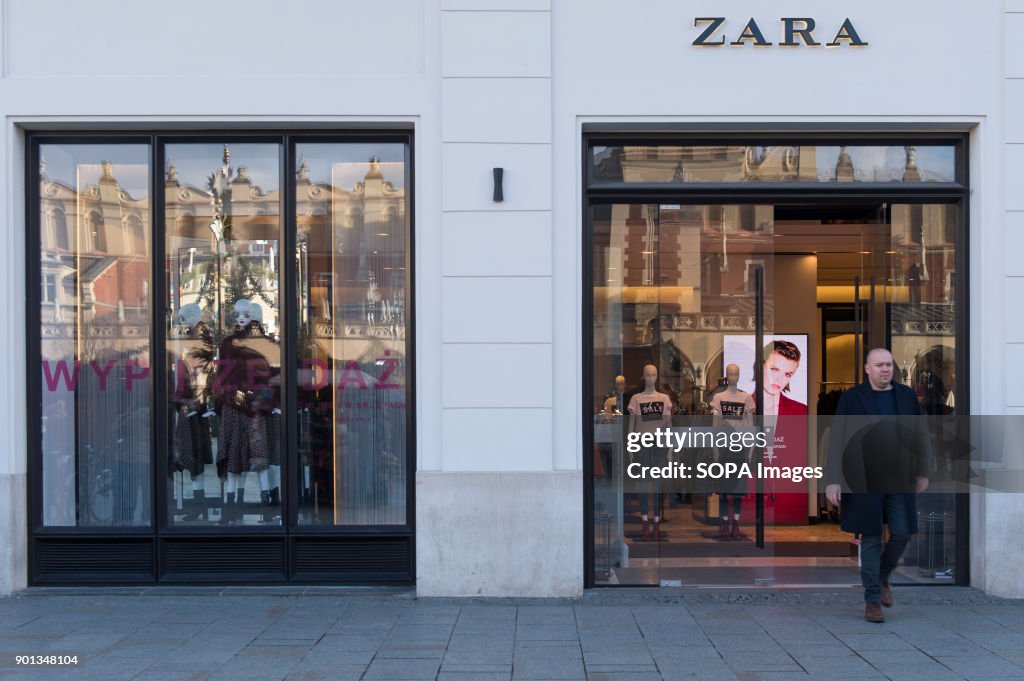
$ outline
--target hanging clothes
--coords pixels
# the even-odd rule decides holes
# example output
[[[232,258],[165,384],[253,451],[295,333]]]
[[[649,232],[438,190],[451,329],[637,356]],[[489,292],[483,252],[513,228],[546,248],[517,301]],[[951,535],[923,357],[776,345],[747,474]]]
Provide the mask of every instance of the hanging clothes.
[[[213,463],[212,444],[212,436],[208,420],[203,418],[190,367],[187,363],[170,354],[171,375],[175,389],[171,401],[172,444],[169,454],[169,473],[188,471],[193,480],[201,475],[206,464]],[[199,336],[202,330],[197,328],[189,332],[189,337]]]
[[[279,443],[279,415],[274,413],[278,406],[278,391],[270,385],[271,367],[266,357],[245,342],[257,327],[237,332],[224,340],[220,345],[218,375],[214,382],[216,402],[220,419],[217,460],[218,475],[224,480],[229,473],[259,472],[280,464]]]

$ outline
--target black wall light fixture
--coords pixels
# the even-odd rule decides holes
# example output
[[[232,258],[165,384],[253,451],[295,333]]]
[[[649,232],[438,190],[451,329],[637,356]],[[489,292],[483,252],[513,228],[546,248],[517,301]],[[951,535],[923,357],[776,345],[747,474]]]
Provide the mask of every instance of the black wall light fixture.
[[[503,168],[499,167],[494,167],[493,172],[494,185],[493,194],[493,202],[503,202]]]

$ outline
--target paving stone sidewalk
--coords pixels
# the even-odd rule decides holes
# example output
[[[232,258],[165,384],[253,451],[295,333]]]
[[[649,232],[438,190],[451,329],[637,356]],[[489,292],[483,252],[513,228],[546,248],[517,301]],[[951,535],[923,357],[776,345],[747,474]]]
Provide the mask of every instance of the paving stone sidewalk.
[[[861,595],[855,591],[691,591],[676,589],[594,591],[577,600],[487,599],[418,599],[411,591],[366,589],[188,588],[33,590],[0,599],[0,679],[135,679],[143,681],[281,681],[358,680],[521,681],[674,681],[688,679],[715,681],[809,681],[815,679],[890,679],[897,681],[1024,678],[1024,602],[995,599],[972,589],[947,588],[897,588],[897,606],[886,611],[889,621],[881,625],[864,622]],[[79,667],[14,667],[14,655],[79,655]]]

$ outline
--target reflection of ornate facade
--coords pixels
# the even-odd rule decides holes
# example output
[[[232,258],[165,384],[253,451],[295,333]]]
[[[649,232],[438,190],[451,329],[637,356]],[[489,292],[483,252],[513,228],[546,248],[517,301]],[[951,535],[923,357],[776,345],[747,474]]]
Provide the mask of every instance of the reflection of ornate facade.
[[[731,334],[749,334],[755,331],[754,270],[763,266],[765,330],[775,330],[776,312],[787,313],[788,278],[794,276],[794,258],[813,258],[815,273],[799,300],[852,310],[855,299],[860,299],[862,332],[891,347],[907,382],[916,383],[924,353],[951,359],[954,346],[957,206],[948,204],[882,204],[833,216],[790,210],[783,204],[615,204],[597,209],[595,241],[595,345],[599,353],[622,357],[627,366],[654,360],[661,368],[660,380],[686,397],[684,407],[701,400],[701,388],[711,389],[721,374],[720,339]],[[843,147],[832,147],[835,171],[825,177],[814,167],[818,147],[623,147],[605,147],[604,157],[595,153],[597,181],[635,183],[848,182],[864,176],[853,164],[858,155]],[[893,182],[924,182],[914,147],[889,147],[888,154],[903,159]],[[708,385],[699,387],[697,377],[702,369]],[[690,377],[684,368],[689,364],[698,370]],[[849,353],[853,354],[851,312]]]
[[[332,500],[317,511],[329,511],[333,523],[399,523],[405,512],[403,497],[405,474],[400,455],[406,448],[403,425],[406,415],[403,387],[406,383],[406,191],[386,180],[375,157],[360,180],[347,190],[344,178],[354,176],[352,164],[332,164],[330,182],[315,182],[305,161],[299,164],[296,187],[297,243],[300,287],[299,324],[299,355],[324,369],[328,385],[321,390],[301,389],[300,400],[319,416],[307,426],[308,442],[325,444],[310,447],[309,460],[331,462],[313,476],[315,489]]]
[[[607,147],[594,158],[594,178],[598,181],[636,183],[839,182],[907,182],[952,181],[945,167],[922,170],[918,165],[916,147],[888,148],[902,155],[898,163],[889,158],[877,159],[865,167],[857,167],[847,146],[837,147],[798,146],[791,145],[755,146],[705,145],[701,146],[635,146]]]
[[[622,253],[622,270],[613,267],[598,278],[610,287],[621,287],[636,303],[652,303],[650,312],[637,316],[635,327],[643,330],[657,314],[683,315],[666,328],[721,328],[738,323],[728,315],[750,316],[751,266],[759,260],[766,266],[766,281],[771,279],[773,220],[770,206],[643,206],[633,204],[628,215],[612,214],[609,253]],[[880,272],[878,285],[887,287],[886,298],[893,303],[893,333],[916,335],[946,335],[951,324],[955,282],[954,242],[958,208],[951,205],[891,205],[884,243],[873,244],[870,257],[843,262],[827,253],[819,256],[827,273],[818,283],[852,304],[854,276],[867,271]],[[818,146],[704,146],[698,147],[626,146],[606,148],[605,156],[595,157],[594,177],[608,181],[634,183],[808,182],[851,181],[865,173],[854,166],[848,147],[840,147],[835,167],[825,174],[816,165]],[[890,169],[890,181],[925,182],[914,146],[897,149],[904,159],[900,167]],[[867,298],[868,279],[863,277],[861,299]],[[844,245],[852,255],[866,249]],[[612,213],[628,210],[625,206],[616,205]]]
[[[116,335],[147,336],[150,265],[150,199],[133,197],[118,185],[113,164],[104,162],[100,181],[77,189],[67,181],[47,179],[44,168],[41,183],[41,290],[44,338],[72,338],[73,322],[109,322],[119,328]],[[363,180],[350,189],[311,181],[305,163],[297,172],[299,247],[310,259],[308,272],[330,272],[333,254],[335,271],[348,273],[344,276],[310,281],[303,320],[330,324],[339,313],[347,325],[340,332],[348,336],[404,338],[404,263],[405,191],[384,180],[375,162]],[[216,240],[209,227],[214,209],[210,191],[181,183],[173,162],[167,170],[165,185],[166,218],[183,247],[167,255],[171,263],[177,263],[181,294],[175,308],[198,301],[199,287],[186,276],[216,252]],[[231,182],[230,203],[225,207],[235,233],[244,234],[249,242],[266,241],[266,247],[243,253],[269,272],[276,266],[276,253],[270,246],[279,240],[280,191],[265,192],[253,184],[244,165]],[[279,293],[276,275],[263,282],[266,295],[276,301]],[[84,333],[106,338],[113,333],[113,326],[104,332],[97,327]],[[266,319],[272,329],[277,320]],[[315,259],[327,259],[317,267]]]
[[[41,273],[42,321],[44,338],[71,338],[76,324],[91,324],[91,330],[80,332],[97,337],[110,337],[114,326],[119,326],[118,335],[147,336],[150,266],[148,256],[150,249],[150,207],[148,197],[136,198],[120,188],[111,163],[104,161],[98,183],[76,188],[64,180],[50,180],[41,166]]]
[[[777,146],[773,147],[710,146],[690,147],[622,146],[620,156],[608,160],[609,166],[620,165],[622,182],[731,182],[772,181],[818,181],[814,147]]]
[[[258,308],[256,317],[271,335],[279,329],[279,277],[277,272],[281,198],[279,190],[266,192],[252,182],[246,166],[240,166],[227,184],[223,197],[216,196],[213,189],[202,189],[190,184],[181,184],[173,159],[167,169],[165,181],[165,214],[169,232],[174,234],[174,252],[167,253],[173,289],[172,312],[194,302],[209,314],[222,314],[221,324],[230,325],[233,321],[234,298],[244,296]],[[218,211],[222,211],[227,225],[222,228],[216,219]]]
[[[301,163],[297,175],[296,193],[300,266],[310,278],[306,294],[309,298],[301,307],[301,324],[315,324],[315,335],[367,339],[405,339],[405,254],[406,194],[404,188],[397,188],[383,177],[374,158],[365,177],[350,190],[333,183],[311,183],[307,164]]]
[[[136,493],[149,483],[149,403],[148,378],[151,223],[149,196],[135,197],[119,185],[112,162],[76,166],[76,176],[50,180],[42,162],[40,167],[41,327],[43,446],[52,455],[44,469],[45,483],[53,492],[42,509],[46,523],[57,525],[89,524],[98,520],[95,509],[87,512],[74,501],[88,495],[95,474],[81,473],[91,465],[102,467],[122,466],[124,498],[101,515],[105,524],[125,526],[145,523],[149,513],[145,496]]]

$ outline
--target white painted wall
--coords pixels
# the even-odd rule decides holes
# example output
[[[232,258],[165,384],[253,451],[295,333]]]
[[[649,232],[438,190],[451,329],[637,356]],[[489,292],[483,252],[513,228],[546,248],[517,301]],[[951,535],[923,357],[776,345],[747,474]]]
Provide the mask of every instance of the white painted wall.
[[[987,336],[989,329],[1002,331],[997,341],[985,344],[984,349],[993,351],[986,363],[985,384],[995,403],[1002,402],[1000,411],[979,411],[971,404],[977,413],[1024,414],[1024,333],[1019,306],[1024,287],[1024,268],[1019,261],[1024,238],[1024,205],[1020,198],[1024,172],[1024,125],[1024,52],[1017,37],[1024,24],[1024,4],[1016,0],[1007,0],[1003,19],[1004,27],[998,34],[1004,53],[1003,75],[1003,98],[999,112],[1003,115],[1002,140],[1005,144],[1001,168],[1003,201],[994,204],[1006,211],[993,223],[1001,227],[985,235],[979,235],[984,241],[984,268],[993,268],[992,279],[1002,278],[1004,291],[983,310],[980,320]],[[989,494],[972,502],[972,583],[993,594],[1017,598],[1024,597],[1024,573],[1020,569],[1020,558],[1024,553],[1024,540],[1009,518],[1020,517],[1024,512],[1024,497],[1019,494]],[[1006,451],[1014,468],[1019,468],[1024,459],[1024,450],[1018,444]],[[1002,249],[1004,256],[998,257],[998,249]],[[1002,357],[997,353],[1002,344]]]
[[[0,278],[4,310],[24,319],[24,158],[21,127],[132,126],[286,123],[294,127],[401,120],[415,124],[417,337],[418,573],[421,594],[575,594],[582,588],[581,254],[582,230],[580,133],[586,122],[747,123],[768,128],[777,123],[877,124],[971,126],[971,328],[986,330],[972,339],[971,388],[974,413],[998,414],[1024,407],[1024,330],[1011,307],[1024,290],[1024,267],[1014,255],[1024,246],[1024,207],[1020,191],[1024,162],[1024,48],[1008,38],[1024,20],[1023,1],[942,2],[865,0],[845,6],[789,0],[682,3],[677,0],[398,0],[388,3],[183,0],[171,6],[104,0],[81,6],[56,0],[3,0],[1,13],[2,213],[6,218]],[[0,499],[0,536],[12,536],[11,551],[0,547],[0,593],[24,586],[24,502],[17,495],[25,480],[24,363],[16,360],[0,384]],[[849,15],[868,48],[692,48],[694,17],[722,13],[731,39],[752,15],[771,42],[780,42],[778,17],[812,15],[823,43]],[[976,583],[1010,568],[1024,552],[999,550],[1010,538],[978,501],[972,528]],[[0,334],[0,356],[24,358],[24,338]],[[515,494],[473,494],[471,507],[452,508],[452,498],[468,490],[516,490]],[[492,202],[491,168],[505,168],[505,202]],[[1019,581],[990,581],[993,591],[1024,596]],[[508,551],[506,544],[524,537],[544,537],[528,551]],[[1019,500],[999,500],[1000,517],[1020,517]]]
[[[555,309],[552,291],[552,226],[551,7],[538,0],[473,2],[446,0],[442,9],[441,62],[444,262],[442,292],[442,458],[420,472],[417,484],[417,590],[424,595],[573,595],[582,589],[582,475],[577,464],[560,473],[553,452],[553,325],[559,317],[579,311]],[[493,202],[493,168],[504,168],[504,202]]]

